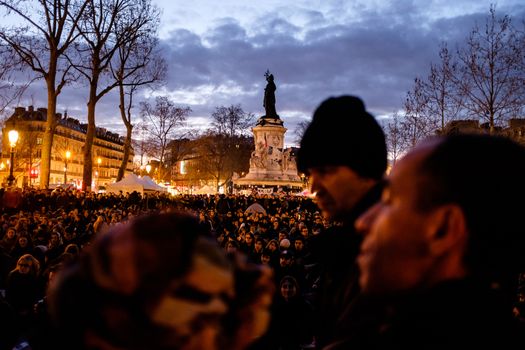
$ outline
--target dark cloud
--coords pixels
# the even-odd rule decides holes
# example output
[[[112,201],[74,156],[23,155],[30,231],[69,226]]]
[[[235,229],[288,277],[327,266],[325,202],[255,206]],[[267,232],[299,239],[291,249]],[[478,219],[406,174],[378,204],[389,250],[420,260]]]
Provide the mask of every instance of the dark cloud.
[[[313,25],[302,28],[292,23],[278,13],[267,13],[248,28],[243,28],[237,20],[229,19],[211,28],[198,41],[196,37],[187,38],[188,34],[180,36],[175,32],[164,42],[170,53],[171,60],[169,89],[178,90],[205,85],[220,86],[226,83],[238,87],[230,93],[224,91],[208,95],[205,104],[198,110],[210,114],[214,107],[222,104],[241,103],[246,110],[252,111],[259,115],[263,113],[262,99],[265,83],[263,72],[269,68],[275,75],[277,86],[277,110],[288,123],[286,112],[294,116],[290,121],[289,129],[293,129],[299,114],[308,118],[316,106],[325,98],[332,95],[355,94],[362,97],[370,110],[377,115],[390,113],[401,108],[404,96],[417,76],[426,76],[431,62],[436,62],[440,43],[447,40],[452,49],[467,36],[475,23],[483,23],[488,11],[462,16],[431,20],[425,18],[414,2],[407,1],[376,9],[357,8],[360,12],[359,18],[346,24],[331,24],[321,12],[305,11],[301,14],[306,22]],[[348,6],[341,6],[348,11],[353,10]],[[523,13],[522,6],[518,13]]]
[[[174,29],[162,38],[160,45],[169,65],[165,90],[159,89],[156,94],[169,93],[175,103],[191,107],[200,127],[206,125],[203,118],[210,116],[215,107],[222,105],[241,104],[245,111],[252,112],[259,116],[264,112],[262,101],[265,84],[264,73],[268,68],[274,74],[277,86],[277,108],[288,129],[287,142],[293,142],[295,125],[303,119],[309,118],[316,106],[328,96],[350,94],[361,96],[370,111],[376,115],[390,114],[401,108],[404,97],[416,77],[428,74],[430,62],[436,62],[440,43],[447,40],[452,51],[465,39],[475,23],[483,25],[490,6],[464,14],[441,16],[427,13],[427,4],[419,1],[400,1],[374,6],[365,3],[337,0],[331,2],[331,9],[315,9],[298,6],[293,12],[288,8],[279,8],[272,12],[267,12],[247,24],[239,18],[228,17],[212,20],[206,30],[199,34],[186,29]],[[119,124],[118,105],[115,93],[103,98],[97,109],[97,120],[99,124],[114,128]],[[80,108],[85,108],[86,90],[65,89],[58,105],[83,113]],[[512,6],[498,7],[498,14],[508,13],[519,23],[525,14],[525,5]],[[445,5],[443,1],[437,0],[430,3],[435,9]],[[349,19],[335,21],[335,17]]]
[[[224,23],[215,27],[214,30],[208,32],[204,37],[207,42],[211,45],[221,44],[225,41],[238,42],[243,42],[247,40],[247,35],[245,29],[239,25],[239,24],[235,19],[231,18],[226,18],[219,22],[223,22]]]

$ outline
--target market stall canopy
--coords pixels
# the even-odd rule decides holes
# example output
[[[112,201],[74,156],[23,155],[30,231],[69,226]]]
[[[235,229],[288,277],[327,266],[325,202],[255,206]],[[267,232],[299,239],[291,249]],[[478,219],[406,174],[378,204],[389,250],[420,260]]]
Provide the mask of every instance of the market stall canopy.
[[[166,188],[161,186],[157,184],[148,176],[145,176],[140,179],[141,180],[145,183],[145,190],[153,191],[166,192],[167,190]]]
[[[212,186],[206,185],[204,186],[203,186],[192,191],[194,192],[191,193],[196,194],[213,194],[217,193],[217,190],[215,186]]]
[[[136,175],[131,173],[127,173],[121,181],[107,185],[106,192],[111,193],[118,193],[122,190],[122,193],[131,193],[135,191],[142,194],[150,192],[165,192],[166,189],[156,184],[152,179],[148,177],[140,178]]]

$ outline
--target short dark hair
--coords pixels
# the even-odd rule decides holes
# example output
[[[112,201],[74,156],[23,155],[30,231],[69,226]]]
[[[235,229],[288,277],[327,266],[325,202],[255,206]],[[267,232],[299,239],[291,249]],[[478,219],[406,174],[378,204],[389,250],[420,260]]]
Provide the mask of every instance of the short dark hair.
[[[420,165],[421,181],[417,184],[420,195],[418,202],[420,210],[426,210],[443,204],[452,203],[459,205],[464,213],[469,233],[468,249],[465,258],[465,263],[473,274],[486,275],[499,275],[503,272],[514,273],[525,271],[525,230],[522,219],[525,212],[525,148],[507,138],[485,135],[455,135],[442,138]]]

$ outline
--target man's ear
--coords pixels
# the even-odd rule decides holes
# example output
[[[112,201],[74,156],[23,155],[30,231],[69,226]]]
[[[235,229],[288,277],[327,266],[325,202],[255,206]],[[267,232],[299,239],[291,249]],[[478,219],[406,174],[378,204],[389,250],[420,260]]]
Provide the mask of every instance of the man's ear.
[[[456,204],[447,204],[435,209],[432,219],[433,223],[430,225],[428,233],[430,251],[432,255],[441,255],[444,253],[460,248],[461,250],[465,248],[468,234],[465,216],[461,207]]]

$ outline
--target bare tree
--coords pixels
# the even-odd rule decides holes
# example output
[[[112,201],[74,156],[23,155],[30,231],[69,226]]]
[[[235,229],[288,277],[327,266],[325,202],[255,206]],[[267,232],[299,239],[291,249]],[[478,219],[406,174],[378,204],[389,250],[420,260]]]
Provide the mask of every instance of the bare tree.
[[[115,55],[122,46],[132,45],[139,38],[147,33],[147,27],[151,24],[149,16],[153,14],[153,7],[150,0],[110,0],[104,1],[86,0],[86,10],[82,20],[77,23],[78,30],[83,39],[77,46],[77,51],[83,59],[79,64],[73,66],[88,82],[89,90],[87,106],[88,110],[87,116],[88,124],[84,151],[83,190],[89,189],[92,181],[92,168],[93,164],[92,147],[96,129],[95,122],[96,106],[99,100],[113,89],[119,85],[118,81],[106,74]],[[129,77],[127,75],[122,77],[121,82]],[[132,75],[134,71],[127,71],[126,74]]]
[[[296,136],[295,141],[299,145],[301,141],[303,136],[306,131],[307,127],[309,126],[310,122],[306,120],[301,120],[297,125],[295,129],[294,134]]]
[[[401,122],[401,118],[398,112],[395,112],[384,127],[387,146],[389,156],[392,161],[392,166],[407,150],[407,139],[404,133],[403,126]]]
[[[440,49],[439,55],[440,61],[438,64],[431,64],[430,72],[426,79],[416,78],[412,89],[407,93],[407,97],[404,105],[405,113],[404,118],[395,120],[391,125],[389,123],[387,132],[391,132],[395,133],[396,141],[400,137],[404,138],[403,145],[404,150],[413,146],[421,140],[439,131],[443,132],[448,122],[457,118],[461,111],[461,94],[458,93],[456,81],[456,77],[457,67],[453,60],[445,43],[443,43]],[[395,118],[400,118],[397,114]]]
[[[132,117],[133,99],[136,92],[141,88],[145,86],[160,82],[164,78],[166,71],[166,65],[165,61],[157,50],[158,39],[156,38],[156,34],[160,19],[158,10],[149,4],[139,9],[143,12],[143,16],[149,20],[143,21],[143,27],[137,30],[137,35],[126,42],[119,46],[113,62],[111,62],[110,67],[113,77],[118,84],[119,98],[119,108],[122,120],[126,128],[126,135],[124,143],[124,154],[117,177],[117,181],[121,180],[125,173],[131,151],[132,135],[133,126],[132,121]],[[128,28],[124,27],[119,30],[125,30]]]
[[[525,51],[523,33],[519,33],[512,25],[511,18],[507,15],[497,18],[495,7],[492,5],[483,30],[476,25],[466,41],[466,45],[458,50],[458,57],[461,64],[457,84],[463,99],[462,107],[471,115],[488,122],[491,134],[496,127],[509,118],[518,116],[523,110],[524,103],[525,75],[523,71],[523,63],[525,59]]]
[[[198,138],[195,142],[195,153],[199,155],[199,159],[197,167],[204,178],[211,178],[214,182],[218,192],[220,187],[230,184],[234,172],[240,173],[249,171],[249,163],[250,155],[254,147],[252,137],[243,135],[230,137],[226,134],[219,134],[209,130],[206,134]]]
[[[139,166],[142,167],[146,164],[144,158],[151,154],[154,147],[149,145],[147,138],[147,133],[148,125],[142,121],[139,121],[134,128],[135,134],[138,138],[134,139],[132,142],[135,151],[135,155],[140,157]]]
[[[226,135],[230,137],[233,137],[237,135],[244,135],[250,132],[249,128],[253,125],[254,117],[253,113],[248,113],[243,110],[240,104],[235,105],[231,105],[227,107],[224,106],[216,107],[214,112],[212,114],[212,131],[217,134]]]
[[[423,92],[426,96],[426,107],[428,117],[437,119],[436,123],[440,131],[443,132],[447,123],[452,120],[456,120],[460,113],[462,104],[461,95],[457,90],[457,85],[454,80],[457,74],[457,66],[447,47],[446,43],[442,43],[439,53],[440,60],[439,64],[431,64],[430,73],[423,85]]]
[[[525,32],[513,28],[510,16],[497,17],[495,7],[491,6],[483,29],[475,26],[463,45],[457,50],[457,57],[450,53],[445,42],[441,45],[438,64],[431,64],[430,73],[426,79],[416,78],[413,89],[408,93],[405,105],[405,118],[401,122],[408,144],[414,144],[420,139],[436,132],[441,133],[445,132],[445,126],[449,121],[462,118],[469,118],[485,120],[492,134],[497,126],[502,126],[507,119],[521,116],[524,111],[525,101]]]
[[[41,139],[39,140],[40,132],[34,125],[28,124],[23,130],[19,130],[19,139],[17,143],[17,156],[15,159],[17,168],[23,169],[22,173],[24,178],[28,177],[30,186],[32,180],[30,174],[31,169],[37,165],[36,159],[41,151],[40,145]]]
[[[0,7],[6,9],[8,14],[16,16],[19,22],[15,26],[0,29],[0,40],[7,44],[20,59],[22,63],[34,72],[38,78],[43,78],[46,84],[48,100],[47,107],[47,118],[43,141],[40,175],[40,184],[41,188],[47,188],[49,184],[51,153],[54,132],[57,124],[56,115],[56,109],[57,99],[65,85],[75,79],[71,74],[71,64],[65,60],[65,55],[79,35],[74,28],[85,10],[86,2],[74,0],[58,0],[54,1],[38,1],[34,2],[20,1],[0,1]]]
[[[187,137],[182,138],[178,138],[169,142],[167,154],[166,158],[166,162],[171,166],[172,166],[178,162],[183,160],[194,152],[194,148],[195,144],[191,138]]]
[[[224,134],[216,134],[208,131],[205,135],[203,135],[196,140],[196,152],[199,156],[198,168],[205,177],[210,177],[214,182],[217,190],[227,182],[227,155],[229,148]]]
[[[253,147],[253,144],[246,149],[246,138],[254,121],[254,115],[250,113],[246,113],[239,104],[226,107],[222,106],[216,107],[212,115],[212,126],[207,132],[206,136],[199,140],[202,152],[205,156],[207,160],[204,167],[205,171],[215,179],[217,188],[218,189],[231,181],[234,172],[247,171],[249,163],[249,155]]]
[[[413,147],[421,140],[434,133],[437,128],[437,120],[434,115],[430,114],[428,110],[429,98],[425,91],[425,83],[420,78],[416,78],[412,90],[408,92],[405,102],[404,107],[405,114],[403,118],[400,122],[400,130],[404,139],[404,142],[407,147]]]
[[[169,143],[174,139],[181,135],[180,127],[184,125],[185,120],[191,111],[190,107],[177,107],[167,96],[158,96],[155,101],[155,107],[146,102],[141,102],[141,114],[143,122],[147,127],[147,139],[149,143],[155,146],[151,155],[157,159],[159,163],[159,178],[163,180],[166,174],[166,157]]]
[[[33,79],[31,77],[27,77],[23,80],[18,75],[24,72],[24,66],[22,60],[10,46],[0,41],[0,115],[6,115],[6,108],[21,97]]]

